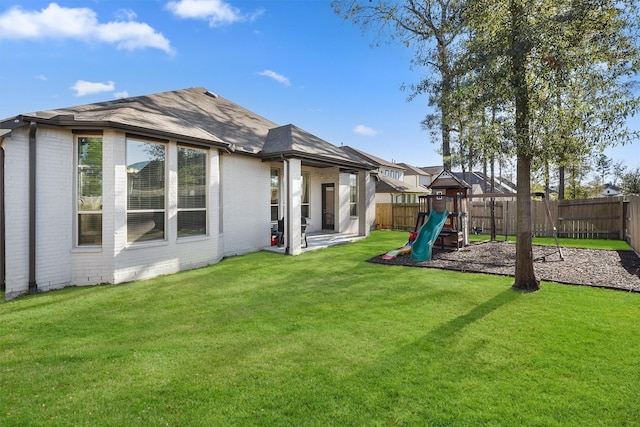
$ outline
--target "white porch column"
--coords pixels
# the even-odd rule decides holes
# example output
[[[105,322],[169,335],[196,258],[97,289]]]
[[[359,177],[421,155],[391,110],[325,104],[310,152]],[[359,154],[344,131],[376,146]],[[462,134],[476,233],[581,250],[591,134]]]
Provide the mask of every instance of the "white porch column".
[[[297,255],[301,253],[301,202],[302,190],[301,159],[288,159],[284,161],[284,176],[286,200],[285,227],[285,236],[286,248],[285,252],[290,255]]]
[[[369,206],[371,202],[369,195],[369,191],[370,175],[369,171],[359,170],[358,175],[358,233],[361,236],[369,236],[370,228],[370,217],[369,219],[370,211]]]

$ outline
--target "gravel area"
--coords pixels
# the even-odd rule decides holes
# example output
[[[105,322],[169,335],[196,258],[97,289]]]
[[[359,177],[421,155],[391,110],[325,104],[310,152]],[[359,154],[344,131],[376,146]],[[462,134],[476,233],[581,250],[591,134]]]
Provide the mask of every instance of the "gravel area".
[[[589,249],[561,248],[564,260],[561,259],[557,248],[549,246],[533,246],[534,266],[536,277],[541,280],[570,284],[618,289],[627,291],[640,292],[640,258],[632,251],[595,250]],[[370,262],[393,265],[444,269],[467,272],[475,272],[510,276],[514,276],[515,268],[515,244],[504,242],[482,242],[472,244],[457,251],[442,250],[434,247],[431,260],[422,262],[413,261],[409,253],[391,260],[383,260],[380,255],[370,259]]]

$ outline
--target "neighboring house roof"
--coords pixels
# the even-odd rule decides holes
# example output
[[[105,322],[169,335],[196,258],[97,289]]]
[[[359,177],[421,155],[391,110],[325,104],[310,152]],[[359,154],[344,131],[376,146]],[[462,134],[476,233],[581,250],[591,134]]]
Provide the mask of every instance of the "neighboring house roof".
[[[410,193],[425,194],[429,191],[426,188],[418,187],[382,174],[377,175],[378,180],[376,183],[376,193]]]
[[[615,196],[620,194],[622,190],[619,187],[609,183],[605,184],[603,189],[600,194],[603,196]]]
[[[289,124],[290,137],[280,139],[286,131],[278,131],[279,125],[201,87],[192,88],[84,105],[25,114],[2,121],[0,128],[13,129],[34,122],[67,127],[93,129],[97,127],[108,127],[139,134],[221,148],[254,156],[272,158],[279,146],[290,148],[279,153],[281,157],[292,156],[302,157],[303,161],[324,161],[337,166],[364,169],[374,169],[368,162],[345,154],[339,148],[329,149],[330,144]],[[269,137],[271,129],[276,133]]]
[[[361,157],[368,162],[373,164],[378,167],[385,167],[401,170],[405,169],[397,164],[390,162],[378,157],[357,149],[353,148],[349,146],[345,146],[341,148],[346,151]]]
[[[430,174],[425,171],[424,170],[417,167],[415,167],[405,163],[398,163],[398,166],[404,167],[405,171],[405,175],[415,175],[426,176],[430,176]]]
[[[420,167],[420,169],[430,175],[435,176],[439,175],[444,169],[443,166],[429,166],[425,167]]]
[[[458,172],[452,172],[458,179],[463,180],[472,186],[476,186],[484,193],[491,193],[491,179],[489,176],[485,176],[482,172],[471,172],[473,173],[465,172],[466,173]],[[495,177],[494,180],[494,193],[511,193],[516,192],[516,185],[503,178]]]

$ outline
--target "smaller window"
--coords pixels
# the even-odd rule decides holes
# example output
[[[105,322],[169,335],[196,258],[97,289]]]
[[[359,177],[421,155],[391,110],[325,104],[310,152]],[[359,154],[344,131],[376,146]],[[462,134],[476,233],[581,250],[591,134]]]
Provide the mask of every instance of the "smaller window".
[[[78,137],[77,142],[77,203],[76,207],[77,215],[77,245],[102,245],[102,137]]]
[[[207,234],[207,196],[207,160],[207,155],[206,151],[182,147],[178,147],[178,225],[177,232],[179,237],[202,235]]]
[[[272,168],[271,171],[270,188],[271,198],[270,202],[271,208],[271,221],[276,221],[280,219],[279,214],[279,200],[280,178],[279,169]]]
[[[357,210],[358,202],[358,180],[356,174],[350,174],[350,216],[354,217],[358,215],[358,208]]]

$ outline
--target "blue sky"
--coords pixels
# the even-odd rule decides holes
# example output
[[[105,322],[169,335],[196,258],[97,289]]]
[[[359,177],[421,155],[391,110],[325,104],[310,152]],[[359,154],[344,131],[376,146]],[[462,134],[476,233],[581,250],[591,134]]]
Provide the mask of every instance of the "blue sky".
[[[133,1],[99,0],[20,1],[4,0],[0,6],[0,119],[23,113],[198,86],[202,86],[279,124],[292,123],[336,145],[349,145],[386,159],[420,166],[441,165],[436,144],[431,143],[428,132],[421,129],[420,122],[428,112],[426,95],[407,102],[407,93],[400,90],[401,85],[415,83],[422,77],[423,70],[410,69],[412,50],[398,43],[371,47],[376,37],[334,14],[328,1],[312,0],[225,1],[221,0],[143,0]],[[608,150],[607,154],[633,168],[640,166],[637,145]],[[631,126],[640,129],[637,116]]]

